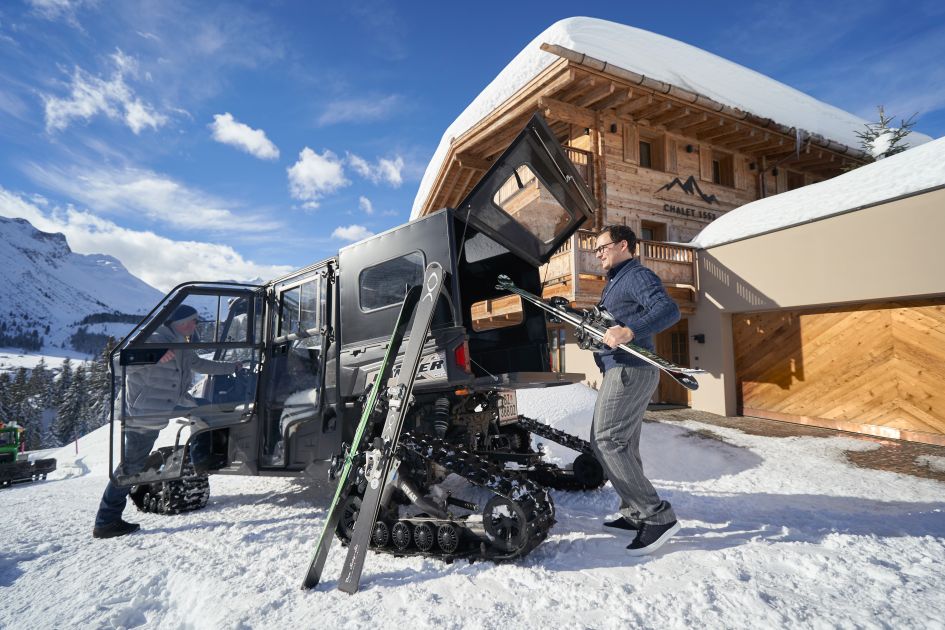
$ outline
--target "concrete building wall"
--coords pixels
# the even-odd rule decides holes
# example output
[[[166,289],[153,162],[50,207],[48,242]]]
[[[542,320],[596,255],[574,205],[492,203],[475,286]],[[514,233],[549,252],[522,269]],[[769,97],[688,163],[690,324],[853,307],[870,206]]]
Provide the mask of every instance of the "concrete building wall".
[[[690,319],[690,335],[704,334],[706,342],[690,344],[691,365],[708,370],[708,374],[700,378],[700,389],[692,394],[692,408],[728,415],[736,414],[735,379],[731,318],[732,313],[738,313],[867,302],[910,297],[931,297],[945,294],[945,188],[924,193],[698,252],[699,296],[695,315]]]

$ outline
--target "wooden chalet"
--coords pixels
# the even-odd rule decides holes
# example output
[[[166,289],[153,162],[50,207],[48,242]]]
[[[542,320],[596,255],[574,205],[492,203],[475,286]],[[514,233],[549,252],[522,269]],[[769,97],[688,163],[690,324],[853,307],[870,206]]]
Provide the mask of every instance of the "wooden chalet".
[[[557,59],[461,135],[452,138],[447,153],[425,197],[419,197],[415,217],[446,207],[456,207],[534,113],[541,111],[600,204],[592,224],[573,236],[542,270],[545,297],[564,296],[577,306],[596,305],[605,279],[593,252],[595,232],[607,224],[629,224],[640,238],[638,257],[657,273],[683,313],[683,321],[657,337],[657,351],[676,362],[688,365],[690,333],[688,319],[694,314],[698,295],[695,250],[685,244],[716,218],[751,201],[834,177],[849,167],[867,162],[867,156],[857,149],[718,102],[684,88],[647,77],[559,45],[543,44],[540,48]],[[561,370],[586,373],[592,386],[600,377],[588,353],[578,350],[565,329],[551,328],[552,362]],[[687,392],[666,378],[655,397],[661,402],[688,403]],[[498,300],[478,316],[508,318],[508,305]],[[541,195],[536,193],[528,212],[541,212]]]

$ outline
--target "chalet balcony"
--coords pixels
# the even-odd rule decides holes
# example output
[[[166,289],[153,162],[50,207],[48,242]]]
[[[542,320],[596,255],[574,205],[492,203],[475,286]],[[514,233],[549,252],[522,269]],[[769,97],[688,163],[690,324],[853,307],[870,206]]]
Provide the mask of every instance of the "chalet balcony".
[[[563,296],[578,307],[588,307],[598,303],[605,281],[604,275],[594,251],[596,238],[594,232],[580,230],[562,245],[547,264],[541,268],[540,273],[543,280],[543,297]],[[638,241],[637,256],[642,263],[657,274],[684,314],[693,314],[695,306],[695,261],[694,250],[684,246],[654,241]]]

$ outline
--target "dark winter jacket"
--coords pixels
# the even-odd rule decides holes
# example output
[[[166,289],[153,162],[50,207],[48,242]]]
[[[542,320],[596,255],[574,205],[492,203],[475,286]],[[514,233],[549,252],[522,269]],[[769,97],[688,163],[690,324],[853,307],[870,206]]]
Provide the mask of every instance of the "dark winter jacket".
[[[169,412],[178,407],[193,407],[198,405],[188,390],[192,387],[193,372],[208,374],[228,374],[233,372],[239,364],[202,359],[193,349],[177,348],[173,359],[163,363],[158,362],[147,366],[133,366],[128,368],[125,384],[125,418],[128,425],[152,429],[163,429],[172,415],[161,412]],[[149,339],[150,344],[182,343],[187,340],[167,325],[158,328]],[[115,405],[121,405],[123,396],[119,395]]]
[[[618,324],[631,328],[635,335],[631,343],[654,351],[654,335],[678,322],[681,316],[677,305],[666,292],[659,277],[634,258],[617,265],[608,272],[608,281],[602,293],[601,303],[614,317]],[[595,353],[595,361],[602,372],[617,365],[640,367],[649,364],[620,349],[608,349]]]

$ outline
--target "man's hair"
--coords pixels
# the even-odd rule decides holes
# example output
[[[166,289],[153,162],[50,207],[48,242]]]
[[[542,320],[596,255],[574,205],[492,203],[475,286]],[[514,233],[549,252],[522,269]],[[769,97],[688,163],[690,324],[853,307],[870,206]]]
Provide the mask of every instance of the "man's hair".
[[[599,237],[606,233],[609,235],[612,242],[617,243],[620,241],[626,241],[628,245],[628,249],[631,254],[635,252],[637,237],[631,228],[625,225],[607,225],[596,235]]]

